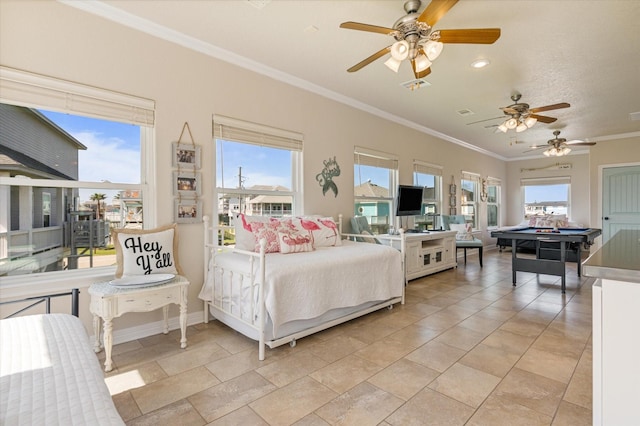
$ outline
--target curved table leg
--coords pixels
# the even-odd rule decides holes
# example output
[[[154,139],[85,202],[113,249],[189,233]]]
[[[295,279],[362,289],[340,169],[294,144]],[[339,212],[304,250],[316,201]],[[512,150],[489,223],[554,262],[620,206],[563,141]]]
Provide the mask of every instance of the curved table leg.
[[[184,294],[181,301],[180,306],[180,315],[179,319],[181,332],[181,339],[180,341],[181,345],[182,350],[187,347],[186,329],[187,321],[187,313],[186,290],[186,286],[183,289]]]
[[[113,369],[111,356],[112,352],[112,318],[104,318],[104,337],[105,359],[105,372],[109,372]]]
[[[163,334],[167,335],[169,331],[168,320],[168,313],[169,305],[165,305],[162,309],[163,309],[163,313],[164,325]]]
[[[100,332],[101,326],[101,320],[99,316],[94,314],[93,317],[94,339],[94,352],[98,353],[99,352],[101,351]]]

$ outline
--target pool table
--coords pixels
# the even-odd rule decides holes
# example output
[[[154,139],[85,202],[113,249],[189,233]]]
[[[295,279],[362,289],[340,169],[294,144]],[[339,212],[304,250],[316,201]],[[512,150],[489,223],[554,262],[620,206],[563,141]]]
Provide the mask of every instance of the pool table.
[[[525,228],[492,231],[490,236],[503,240],[510,240],[512,249],[512,280],[514,287],[516,283],[516,272],[519,271],[560,276],[562,293],[566,291],[565,265],[567,258],[567,247],[571,246],[572,250],[576,250],[577,272],[581,277],[581,245],[588,246],[594,243],[595,238],[601,235],[601,230],[594,228],[561,228],[556,230],[549,228]],[[518,241],[530,241],[535,244],[536,258],[523,258],[517,256]],[[541,244],[545,245],[541,251]],[[552,245],[558,248],[551,249]]]

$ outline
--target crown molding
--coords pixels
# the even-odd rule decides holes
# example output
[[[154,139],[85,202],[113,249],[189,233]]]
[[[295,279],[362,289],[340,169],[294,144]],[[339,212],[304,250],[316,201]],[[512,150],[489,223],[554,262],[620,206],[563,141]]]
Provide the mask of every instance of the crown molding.
[[[312,83],[270,67],[263,64],[171,29],[99,1],[56,0],[60,3],[109,20],[181,46],[266,76],[276,80],[366,112],[376,116],[477,152],[506,162],[507,158],[469,143],[408,120]]]

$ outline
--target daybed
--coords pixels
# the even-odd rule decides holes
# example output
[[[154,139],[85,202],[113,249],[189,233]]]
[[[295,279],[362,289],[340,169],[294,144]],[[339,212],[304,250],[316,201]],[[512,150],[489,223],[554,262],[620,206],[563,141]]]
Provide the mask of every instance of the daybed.
[[[65,314],[38,314],[0,320],[0,407],[0,425],[124,425],[113,403],[98,361],[89,342],[84,326],[76,316]]]
[[[289,342],[293,347],[297,339],[385,307],[391,308],[395,303],[404,303],[403,252],[386,245],[342,240],[340,219],[337,225],[331,218],[310,217],[279,220],[240,215],[235,218],[236,246],[232,248],[221,246],[222,234],[228,227],[211,227],[207,217],[204,218],[205,242],[205,281],[199,296],[205,303],[205,323],[210,313],[218,320],[254,340],[258,341],[260,361],[265,358],[265,345],[273,348]],[[277,249],[276,239],[282,246]]]

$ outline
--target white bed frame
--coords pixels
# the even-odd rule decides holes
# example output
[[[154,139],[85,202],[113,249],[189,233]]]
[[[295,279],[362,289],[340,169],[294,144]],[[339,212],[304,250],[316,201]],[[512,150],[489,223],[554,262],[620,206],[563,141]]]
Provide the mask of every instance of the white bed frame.
[[[212,301],[204,301],[204,322],[209,323],[209,308],[213,311],[216,319],[247,336],[258,335],[258,356],[261,361],[265,359],[265,345],[274,348],[288,343],[293,347],[298,339],[318,332],[353,319],[384,308],[392,309],[394,304],[399,303],[404,304],[405,296],[404,288],[406,284],[405,253],[406,241],[403,233],[401,240],[401,254],[404,283],[402,295],[327,321],[315,326],[285,336],[267,340],[265,336],[266,315],[264,286],[265,280],[265,240],[260,241],[261,252],[252,252],[223,246],[219,244],[223,239],[224,231],[233,230],[234,226],[213,226],[208,216],[204,216],[204,280],[206,281],[211,258],[222,252],[232,252],[246,255],[249,263],[248,271],[256,270],[254,266],[258,263],[257,274],[237,271],[228,271],[224,273],[240,274],[243,280],[258,283],[257,287],[251,286],[253,292],[257,288],[258,295],[253,294],[249,298],[251,306],[244,309],[235,307],[234,313],[215,303],[216,298],[212,296]],[[355,239],[362,236],[354,234],[342,234],[342,214],[338,221],[338,231],[342,238]],[[250,312],[249,318],[241,316],[241,312]]]

